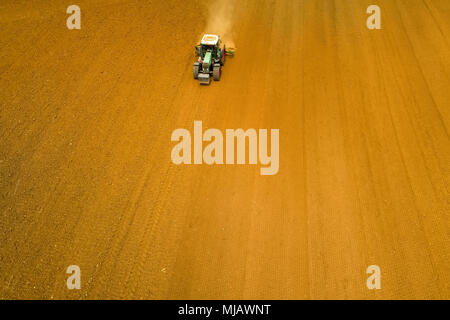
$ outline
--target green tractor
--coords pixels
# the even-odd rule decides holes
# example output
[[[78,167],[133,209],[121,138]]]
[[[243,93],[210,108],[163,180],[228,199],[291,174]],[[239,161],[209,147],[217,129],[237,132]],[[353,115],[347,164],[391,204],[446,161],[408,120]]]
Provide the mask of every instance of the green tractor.
[[[198,61],[194,63],[193,70],[193,75],[194,79],[198,79],[199,83],[205,85],[210,85],[211,74],[215,81],[219,81],[221,76],[221,69],[225,62],[225,55],[234,55],[234,49],[232,48],[226,49],[225,44],[221,48],[222,42],[219,37],[220,36],[209,34],[205,34],[202,39],[200,45],[196,45],[196,53],[198,57]]]

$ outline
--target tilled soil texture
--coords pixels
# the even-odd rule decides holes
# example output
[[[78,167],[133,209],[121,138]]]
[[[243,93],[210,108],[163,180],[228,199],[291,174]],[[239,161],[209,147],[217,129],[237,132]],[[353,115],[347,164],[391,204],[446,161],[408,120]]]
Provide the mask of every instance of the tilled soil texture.
[[[81,10],[81,30],[67,30],[67,4],[62,1],[4,0],[0,2],[0,298],[47,299],[141,299],[288,299],[433,299],[450,298],[450,139],[450,0],[376,0],[382,12],[382,30],[366,29],[368,0],[298,0],[182,1],[176,0],[130,1],[120,0],[76,1]],[[280,167],[277,176],[260,176],[260,165],[174,165],[171,161],[171,133],[179,127],[193,131],[193,120],[201,120],[205,129],[280,129]],[[226,60],[221,81],[202,87],[193,78],[194,47],[204,33],[223,32],[225,41],[236,47],[236,56]],[[81,267],[81,290],[66,289],[66,269],[70,264]],[[370,264],[381,267],[381,290],[366,289],[366,269]]]

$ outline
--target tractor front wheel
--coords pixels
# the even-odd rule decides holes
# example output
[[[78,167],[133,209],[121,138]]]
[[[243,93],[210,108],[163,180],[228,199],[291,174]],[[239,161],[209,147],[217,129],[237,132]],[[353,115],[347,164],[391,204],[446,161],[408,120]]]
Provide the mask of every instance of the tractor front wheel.
[[[198,79],[199,69],[199,64],[197,63],[195,63],[193,67],[193,75],[194,79]]]
[[[221,71],[221,65],[219,64],[215,64],[213,70],[213,77],[215,81],[220,81]]]

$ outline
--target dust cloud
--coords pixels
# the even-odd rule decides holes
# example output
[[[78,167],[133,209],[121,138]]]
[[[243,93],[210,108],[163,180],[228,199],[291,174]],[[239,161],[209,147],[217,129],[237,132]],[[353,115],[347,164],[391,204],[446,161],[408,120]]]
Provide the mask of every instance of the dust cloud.
[[[235,45],[233,39],[233,13],[235,6],[237,0],[216,0],[207,2],[208,10],[208,14],[206,27],[203,34],[209,33],[210,34],[216,34],[220,36],[224,44],[228,47],[234,47]]]

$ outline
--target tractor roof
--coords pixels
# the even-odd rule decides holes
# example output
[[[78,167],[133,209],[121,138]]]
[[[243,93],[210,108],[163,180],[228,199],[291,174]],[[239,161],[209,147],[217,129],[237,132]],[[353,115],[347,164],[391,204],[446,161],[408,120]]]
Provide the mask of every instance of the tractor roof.
[[[202,39],[201,42],[202,45],[215,45],[217,44],[219,40],[219,36],[211,34],[205,34]]]

